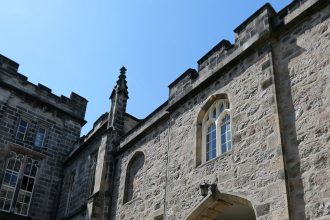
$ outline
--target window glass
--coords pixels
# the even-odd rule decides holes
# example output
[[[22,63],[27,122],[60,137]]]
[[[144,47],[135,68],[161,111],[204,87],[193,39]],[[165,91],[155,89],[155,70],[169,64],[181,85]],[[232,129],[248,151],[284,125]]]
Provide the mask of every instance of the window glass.
[[[214,123],[212,123],[208,129],[206,139],[206,160],[209,160],[216,157],[216,127]]]
[[[35,181],[35,177],[37,172],[37,163],[33,163],[33,161],[31,158],[27,158],[27,163],[24,170],[23,175],[22,181],[18,194],[18,198],[16,202],[15,213],[23,215],[27,215],[28,213],[29,208],[33,190]]]
[[[28,212],[31,200],[33,190],[35,182],[35,178],[37,173],[37,167],[39,163],[38,161],[32,159],[22,155],[18,155],[12,152],[13,158],[10,158],[8,161],[5,173],[2,184],[0,190],[0,210],[9,212],[13,211],[17,214],[24,215],[28,215]],[[20,172],[21,169],[25,169],[23,170]]]
[[[230,118],[229,114],[226,114],[222,120],[221,127],[221,150],[223,154],[231,149],[231,142],[230,125]]]
[[[10,158],[12,159],[9,159],[5,173],[1,187],[0,192],[0,210],[9,211],[10,211],[11,206],[14,194],[18,179],[19,171],[21,164],[19,160],[15,158]]]
[[[42,147],[44,142],[46,131],[45,129],[39,127],[37,131],[34,143],[34,145],[38,147]]]
[[[209,109],[206,113],[203,120],[203,138],[204,142],[203,144],[204,148],[203,153],[204,151],[204,160],[207,161],[212,159],[227,151],[231,150],[231,142],[230,119],[230,115],[229,104],[228,100],[218,100],[211,105]]]
[[[22,119],[21,119],[19,123],[16,135],[16,138],[20,140],[24,140],[26,133],[28,125],[28,122]]]

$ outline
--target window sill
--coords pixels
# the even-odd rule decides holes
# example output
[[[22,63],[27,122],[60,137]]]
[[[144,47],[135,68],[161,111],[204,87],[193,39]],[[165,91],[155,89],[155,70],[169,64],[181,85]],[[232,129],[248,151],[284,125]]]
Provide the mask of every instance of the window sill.
[[[211,160],[205,162],[201,162],[203,163],[197,165],[196,168],[201,168],[208,165],[209,164],[211,164],[218,160],[220,160],[225,157],[227,157],[231,155],[232,155],[233,150],[231,148],[231,150],[224,153],[216,157],[211,159]]]
[[[11,150],[24,155],[28,155],[37,160],[41,160],[45,158],[46,156],[46,155],[40,152],[38,152],[34,150],[24,147],[20,146],[21,145],[13,144],[12,143],[8,145]]]

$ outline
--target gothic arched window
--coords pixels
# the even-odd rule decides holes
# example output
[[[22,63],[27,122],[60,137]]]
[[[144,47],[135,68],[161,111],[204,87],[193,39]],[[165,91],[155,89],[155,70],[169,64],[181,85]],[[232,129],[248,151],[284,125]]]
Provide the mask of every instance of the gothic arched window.
[[[32,196],[34,187],[39,164],[39,161],[24,155],[18,154],[11,152],[8,161],[5,173],[0,190],[0,210],[8,212],[13,212],[17,214],[26,216],[28,214]]]
[[[197,165],[210,160],[231,150],[232,146],[231,141],[231,134],[230,111],[230,105],[228,99],[226,95],[214,95],[209,99],[203,107],[198,117],[197,122],[197,147],[196,151],[197,161]]]
[[[142,180],[143,182],[142,169],[144,164],[145,158],[144,154],[141,152],[136,152],[129,162],[127,167],[126,174],[124,197],[123,203],[124,202],[125,203],[137,198],[140,196],[140,187],[143,185]]]

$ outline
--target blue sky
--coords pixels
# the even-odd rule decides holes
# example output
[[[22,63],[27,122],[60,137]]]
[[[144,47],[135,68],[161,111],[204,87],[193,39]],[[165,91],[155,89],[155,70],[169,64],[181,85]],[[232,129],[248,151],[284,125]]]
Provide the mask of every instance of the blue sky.
[[[89,100],[86,118],[88,122],[83,129],[83,133],[88,132],[96,119],[110,108],[109,96],[117,79],[120,68],[124,65],[127,69],[127,77],[130,97],[127,108],[127,112],[139,118],[144,118],[168,98],[168,90],[167,86],[187,69],[197,67],[197,60],[223,39],[234,40],[233,30],[255,11],[267,2],[262,0],[145,0],[55,0],[12,0],[1,2],[0,12],[1,26],[0,43],[0,53],[12,59],[20,64],[19,72],[27,76],[31,82],[44,84],[52,89],[55,94],[69,96],[72,90]],[[277,12],[292,1],[286,0],[269,0]]]

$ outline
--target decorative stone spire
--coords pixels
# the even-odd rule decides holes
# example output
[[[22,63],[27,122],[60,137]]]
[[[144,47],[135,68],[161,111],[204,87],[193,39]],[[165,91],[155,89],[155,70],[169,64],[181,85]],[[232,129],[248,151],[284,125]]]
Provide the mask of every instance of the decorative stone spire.
[[[124,95],[127,99],[128,97],[128,88],[126,78],[126,71],[127,69],[123,66],[120,70],[120,74],[115,87],[114,88],[110,97],[110,99],[114,98],[111,96],[115,95],[116,89],[117,91],[117,93],[120,94]]]
[[[126,68],[123,66],[120,70],[120,74],[115,86],[112,92],[110,97],[111,101],[111,108],[108,120],[108,128],[112,127],[111,128],[118,131],[120,134],[123,130],[124,122],[124,115],[126,111],[126,106],[128,98],[128,88],[126,78]]]

